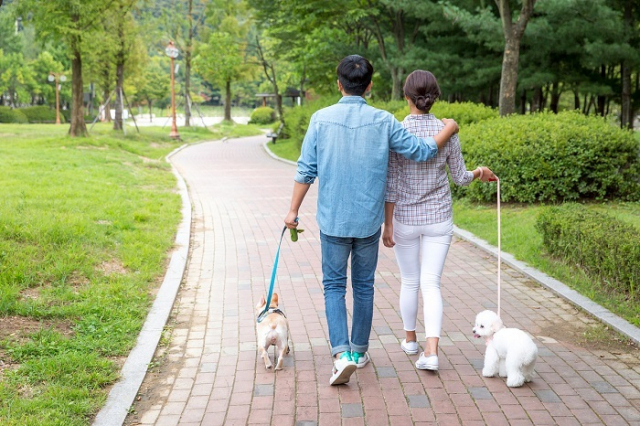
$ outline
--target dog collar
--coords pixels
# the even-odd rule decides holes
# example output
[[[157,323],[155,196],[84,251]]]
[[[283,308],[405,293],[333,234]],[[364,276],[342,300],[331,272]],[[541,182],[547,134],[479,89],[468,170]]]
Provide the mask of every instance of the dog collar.
[[[277,308],[270,308],[266,313],[266,315],[264,316],[274,313],[279,314],[285,317],[286,319],[286,316],[283,311]]]

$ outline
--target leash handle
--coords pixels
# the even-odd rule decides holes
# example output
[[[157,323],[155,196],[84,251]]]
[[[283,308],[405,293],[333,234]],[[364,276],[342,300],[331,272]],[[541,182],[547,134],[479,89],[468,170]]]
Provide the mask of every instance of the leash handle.
[[[281,245],[287,227],[285,225],[282,230],[277,249],[275,258],[272,272],[271,277],[270,285],[266,302],[264,309],[257,317],[257,322],[260,323],[266,316],[269,310],[270,304],[272,298],[277,268],[279,260]]]

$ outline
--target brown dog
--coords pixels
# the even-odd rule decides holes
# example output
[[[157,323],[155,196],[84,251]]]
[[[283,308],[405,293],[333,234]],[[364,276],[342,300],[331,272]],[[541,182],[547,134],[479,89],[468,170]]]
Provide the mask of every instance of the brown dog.
[[[268,350],[273,344],[277,349],[277,361],[275,370],[282,370],[283,357],[290,352],[289,343],[289,328],[287,319],[283,312],[278,307],[278,293],[273,293],[269,309],[264,319],[260,322],[256,321],[257,343],[260,356],[264,361],[266,369],[270,369],[272,365],[269,357]],[[265,295],[263,295],[260,302],[256,307],[256,317],[264,310],[266,303]]]

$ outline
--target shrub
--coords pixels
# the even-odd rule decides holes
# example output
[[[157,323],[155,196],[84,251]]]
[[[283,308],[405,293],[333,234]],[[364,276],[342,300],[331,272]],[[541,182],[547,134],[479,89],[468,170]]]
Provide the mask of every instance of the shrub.
[[[622,130],[604,122],[601,118],[587,117],[577,112],[564,112],[559,114],[545,113],[530,115],[513,115],[509,117],[483,121],[460,129],[462,149],[469,170],[481,164],[490,167],[501,180],[502,202],[550,202],[592,199],[602,200],[607,198],[636,199],[640,196],[640,185],[638,177],[640,171],[639,150],[640,144],[629,131]],[[456,196],[465,195],[476,201],[495,201],[495,185],[471,185],[465,188],[454,187]]]
[[[251,113],[249,124],[270,124],[274,122],[276,118],[275,112],[273,108],[267,107],[258,107]]]
[[[13,109],[9,107],[5,106],[0,106],[0,123],[18,123],[22,124],[24,123],[28,123],[28,120],[24,113],[17,109]]]
[[[476,104],[471,102],[453,103],[438,101],[433,106],[430,112],[439,118],[453,118],[462,127],[475,123],[490,119],[497,118],[499,115],[498,111],[490,107],[480,104]],[[391,111],[400,122],[409,114],[409,108],[405,101],[404,107],[395,111]]]
[[[634,226],[620,221],[608,215],[592,211],[579,204],[571,203],[558,207],[545,208],[538,218],[536,227],[542,234],[544,246],[549,253],[581,268],[591,277],[597,280],[610,289],[634,296],[640,281],[640,232]]]
[[[56,119],[56,111],[46,106],[33,106],[31,107],[22,108],[21,110],[27,118],[30,123],[55,123]],[[61,113],[61,122],[65,122],[63,115]]]

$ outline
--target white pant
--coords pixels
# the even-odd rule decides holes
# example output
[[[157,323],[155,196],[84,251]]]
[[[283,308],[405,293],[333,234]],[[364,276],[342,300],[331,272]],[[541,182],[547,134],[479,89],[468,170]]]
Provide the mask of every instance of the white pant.
[[[394,219],[394,236],[395,244],[394,249],[401,275],[400,309],[405,331],[415,331],[418,308],[418,289],[422,291],[425,331],[426,337],[440,337],[442,324],[443,308],[440,286],[441,275],[453,234],[453,224],[451,219],[443,223],[415,226],[402,224]]]

